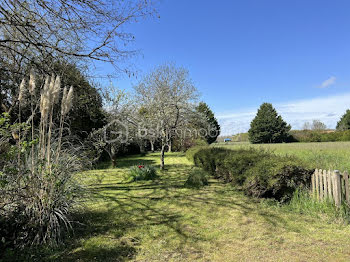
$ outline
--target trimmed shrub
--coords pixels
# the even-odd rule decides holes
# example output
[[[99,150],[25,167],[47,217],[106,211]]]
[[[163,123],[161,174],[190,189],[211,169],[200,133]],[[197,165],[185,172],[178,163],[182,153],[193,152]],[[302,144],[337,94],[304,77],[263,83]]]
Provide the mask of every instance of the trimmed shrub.
[[[147,165],[136,165],[129,168],[129,174],[133,181],[148,180],[153,180],[157,178],[158,178],[158,176],[155,167]]]
[[[246,149],[242,149],[238,150],[233,150],[225,155],[222,161],[216,161],[216,172],[215,177],[222,179],[226,182],[231,182],[238,185],[242,185],[246,178],[245,172],[252,167],[258,162],[271,155],[267,152],[262,150]]]
[[[308,169],[304,163],[294,157],[284,156],[278,156],[263,150],[248,149],[230,150],[222,148],[205,148],[198,151],[194,156],[194,162],[196,166],[201,168],[213,176],[222,180],[227,183],[231,183],[238,186],[242,186],[243,191],[248,195],[258,197],[269,197],[277,199],[281,201],[288,200],[297,188],[308,185],[310,181],[313,170]]]
[[[199,139],[198,139],[194,141],[194,146],[190,147],[186,152],[186,157],[189,161],[193,162],[194,160],[194,155],[199,151],[203,149],[208,147],[208,143],[206,141]]]
[[[231,152],[233,151],[231,150],[222,148],[208,147],[198,151],[194,156],[194,164],[198,167],[202,168],[206,171],[210,173],[211,175],[215,175],[217,165],[221,162],[224,157]]]
[[[254,166],[247,170],[245,174],[246,179],[243,185],[243,189],[246,194],[252,196],[257,197],[274,198],[280,201],[290,200],[293,194],[296,189],[305,187],[309,185],[313,171],[313,170],[305,168],[303,164],[297,158],[285,156],[283,157],[272,155],[269,157],[265,158],[261,161],[257,162]]]
[[[191,170],[189,175],[185,183],[185,187],[194,188],[199,188],[208,185],[208,180],[207,178],[208,174],[204,171],[198,168],[195,168]]]

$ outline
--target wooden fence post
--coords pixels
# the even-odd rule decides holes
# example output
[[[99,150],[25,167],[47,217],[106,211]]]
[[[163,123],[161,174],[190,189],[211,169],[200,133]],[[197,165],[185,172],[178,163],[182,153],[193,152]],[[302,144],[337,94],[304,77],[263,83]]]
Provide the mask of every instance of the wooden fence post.
[[[345,194],[345,198],[347,203],[350,204],[350,194],[349,189],[350,191],[349,186],[349,174],[345,171],[343,174],[343,178],[345,182],[345,191],[344,189]]]
[[[332,195],[333,197],[332,183],[332,179],[331,172],[332,171],[328,170],[327,175],[328,184],[327,182],[328,190],[328,195],[330,200],[334,199],[333,198]]]
[[[315,196],[315,170],[311,177],[311,192],[312,196]]]
[[[323,172],[320,168],[319,170],[319,174],[318,172],[319,180],[319,192],[320,200],[323,200],[324,195],[324,191],[323,184],[324,186],[323,176]]]
[[[323,182],[324,190],[324,194],[323,198],[326,199],[328,198],[328,186],[327,171],[325,170],[323,170]]]
[[[334,197],[335,205],[338,207],[340,207],[341,203],[341,181],[340,172],[337,170],[336,169],[333,173],[333,177],[334,185],[333,187],[334,191]]]
[[[321,199],[319,197],[319,178],[318,173],[319,175],[319,171],[317,168],[315,171],[315,179],[316,191],[316,195],[317,199]]]

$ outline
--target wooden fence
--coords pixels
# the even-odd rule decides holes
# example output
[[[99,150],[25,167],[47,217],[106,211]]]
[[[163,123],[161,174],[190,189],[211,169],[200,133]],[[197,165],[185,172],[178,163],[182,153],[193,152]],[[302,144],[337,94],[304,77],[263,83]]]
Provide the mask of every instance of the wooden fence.
[[[334,201],[335,205],[339,207],[343,201],[346,201],[349,205],[350,203],[349,174],[346,172],[341,173],[337,170],[332,171],[328,170],[329,171],[318,169],[317,168],[312,176],[312,185],[311,190],[313,194],[317,199],[322,200],[328,199]]]

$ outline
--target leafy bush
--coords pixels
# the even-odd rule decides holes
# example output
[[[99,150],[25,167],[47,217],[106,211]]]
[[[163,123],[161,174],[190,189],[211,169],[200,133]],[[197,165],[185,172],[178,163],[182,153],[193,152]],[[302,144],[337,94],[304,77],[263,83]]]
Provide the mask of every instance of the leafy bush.
[[[223,179],[226,182],[231,182],[238,185],[242,185],[246,177],[245,172],[252,167],[258,162],[264,160],[262,159],[270,155],[268,152],[262,150],[246,149],[242,149],[238,150],[234,150],[224,155],[223,161],[216,161],[217,164],[215,177]]]
[[[225,156],[233,151],[226,149],[222,148],[208,147],[200,150],[195,154],[193,158],[194,160],[194,164],[198,167],[200,167],[211,174],[211,175],[215,175],[216,170],[218,163],[220,163]]]
[[[208,180],[207,178],[208,174],[204,171],[198,168],[196,168],[191,170],[189,175],[185,183],[185,186],[191,188],[198,188],[208,185]]]
[[[289,200],[292,196],[295,190],[299,188],[309,186],[310,181],[313,170],[308,169],[303,167],[303,163],[293,157],[285,156],[284,157],[272,155],[258,162],[252,167],[248,169],[245,173],[246,180],[244,181],[243,188],[244,192],[248,195],[256,197],[274,198],[282,201]]]
[[[136,165],[129,168],[129,174],[133,181],[148,180],[152,180],[157,178],[158,177],[157,174],[155,167],[148,165]]]
[[[231,150],[220,148],[203,148],[194,155],[194,162],[196,166],[201,168],[218,178],[238,186],[241,186],[246,194],[257,197],[271,197],[280,200],[289,199],[294,191],[301,186],[307,185],[311,178],[312,170],[305,167],[304,163],[294,157],[284,156],[277,156],[266,151],[251,149],[245,149]]]
[[[198,144],[190,148],[186,151],[186,157],[189,161],[193,162],[194,160],[194,155],[199,151],[209,146],[208,145],[208,144],[204,142],[203,144]]]

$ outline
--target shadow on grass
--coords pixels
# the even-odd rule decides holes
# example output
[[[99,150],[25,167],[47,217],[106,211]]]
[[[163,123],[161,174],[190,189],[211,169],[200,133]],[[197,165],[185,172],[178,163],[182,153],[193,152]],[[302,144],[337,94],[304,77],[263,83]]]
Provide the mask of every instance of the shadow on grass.
[[[7,261],[124,261],[132,259],[136,254],[139,241],[136,239],[127,239],[124,235],[127,230],[136,226],[135,224],[128,220],[118,219],[113,212],[108,210],[102,211],[81,210],[72,214],[73,225],[74,231],[69,232],[64,238],[64,242],[54,247],[50,247],[45,245],[38,247],[26,248],[22,250],[6,250],[4,256],[0,258],[0,262]],[[114,232],[110,232],[112,228]]]
[[[54,261],[121,261],[132,260],[137,254],[141,240],[137,236],[148,235],[156,239],[176,238],[176,251],[185,254],[189,247],[199,242],[214,241],[209,237],[201,232],[201,223],[209,223],[211,219],[215,220],[219,216],[225,216],[232,210],[237,210],[243,227],[248,220],[244,220],[245,217],[258,217],[273,227],[279,227],[288,228],[286,221],[275,213],[268,210],[259,210],[258,200],[242,197],[237,190],[216,180],[210,180],[210,185],[200,190],[186,189],[184,183],[191,166],[183,164],[168,164],[168,171],[160,174],[159,180],[151,181],[127,182],[114,177],[101,180],[100,184],[94,184],[89,186],[90,200],[93,204],[91,208],[83,209],[74,214],[73,221],[80,221],[74,225],[74,235],[70,236],[64,245],[54,250],[49,250],[41,256],[39,260]],[[126,167],[139,164],[155,164],[154,160],[144,159],[137,157],[120,159],[118,163],[118,167]]]

